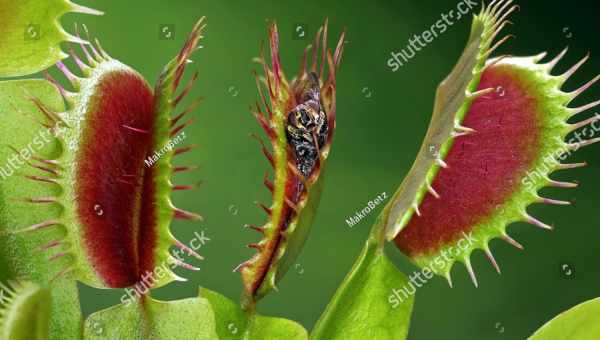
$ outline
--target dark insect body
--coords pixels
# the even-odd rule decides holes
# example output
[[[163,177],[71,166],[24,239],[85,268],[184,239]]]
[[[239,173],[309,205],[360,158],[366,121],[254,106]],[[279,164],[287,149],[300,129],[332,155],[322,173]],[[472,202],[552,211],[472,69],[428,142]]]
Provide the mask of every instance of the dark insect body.
[[[286,134],[288,142],[292,149],[296,160],[296,167],[305,177],[309,177],[315,167],[321,149],[327,140],[329,129],[327,116],[321,104],[319,80],[315,72],[310,72],[310,83],[308,88],[302,99],[302,103],[298,105],[288,113],[287,119]]]

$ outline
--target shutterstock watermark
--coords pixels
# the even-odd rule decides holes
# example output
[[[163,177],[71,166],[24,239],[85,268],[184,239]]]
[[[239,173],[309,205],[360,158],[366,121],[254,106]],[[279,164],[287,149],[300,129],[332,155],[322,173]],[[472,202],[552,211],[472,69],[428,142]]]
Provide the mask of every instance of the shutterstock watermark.
[[[574,132],[572,136],[567,142],[566,146],[555,151],[545,155],[542,159],[542,164],[541,164],[532,170],[528,171],[527,175],[522,179],[522,183],[527,189],[531,190],[535,188],[538,182],[547,180],[546,174],[552,169],[554,169],[579,149],[580,145],[586,141],[600,134],[600,119],[593,121],[588,125],[579,130]],[[555,136],[559,143],[564,143],[560,137]],[[600,114],[595,113],[596,117],[600,118]],[[569,147],[569,145],[575,145],[575,147]]]
[[[154,284],[162,279],[183,262],[182,255],[186,254],[191,255],[191,252],[185,250],[177,247],[171,254],[173,255],[168,260],[155,267],[153,271],[148,271],[141,276],[141,280],[131,288],[125,289],[125,295],[122,296],[120,300],[125,306],[129,306],[136,300],[147,294],[149,290]],[[204,231],[199,232],[201,233],[195,232],[194,237],[188,244],[187,248],[196,252],[212,239],[205,236]]]
[[[55,125],[41,130],[37,133],[27,145],[18,150],[14,149],[15,153],[8,157],[5,164],[0,167],[0,176],[1,180],[5,180],[10,177],[23,166],[36,156],[36,154],[51,142],[56,140],[57,137],[61,135],[66,131],[66,127],[61,122],[57,122]]]
[[[409,277],[409,282],[399,289],[392,289],[392,294],[389,296],[388,301],[394,309],[407,300],[416,293],[417,288],[420,288],[433,278],[435,272],[433,268],[443,269],[456,258],[463,254],[467,249],[471,249],[473,244],[479,240],[472,236],[472,231],[467,234],[463,231],[462,233],[463,237],[455,245],[443,250],[440,255],[437,256],[418,272],[413,272]]]
[[[33,138],[31,142],[7,158],[5,165],[0,167],[0,177],[4,180],[13,175],[17,170],[28,162],[39,151],[46,145],[51,142],[54,136],[52,132],[48,129],[43,129]]]
[[[399,51],[395,51],[391,52],[391,57],[386,64],[395,72],[411,60],[420,51],[440,35],[446,32],[448,28],[472,11],[478,4],[477,2],[470,0],[462,0],[457,5],[455,10],[453,9],[446,13],[441,13],[441,18],[433,24],[426,30],[419,34],[414,34],[409,40],[407,45]]]

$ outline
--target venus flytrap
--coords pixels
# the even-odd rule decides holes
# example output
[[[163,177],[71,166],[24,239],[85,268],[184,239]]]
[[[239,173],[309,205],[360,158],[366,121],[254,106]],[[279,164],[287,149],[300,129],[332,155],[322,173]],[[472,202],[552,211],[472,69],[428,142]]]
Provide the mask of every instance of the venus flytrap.
[[[274,170],[273,183],[266,176],[264,183],[274,197],[270,207],[262,206],[269,219],[263,227],[251,227],[263,236],[261,242],[248,246],[257,249],[257,254],[251,259],[241,264],[238,268],[242,275],[248,304],[252,304],[273,289],[295,260],[308,236],[320,198],[326,161],[330,152],[335,125],[336,105],[336,74],[342,57],[344,38],[343,32],[334,52],[327,47],[328,26],[327,21],[318,31],[313,45],[306,48],[299,74],[289,82],[285,76],[279,56],[279,34],[275,23],[270,27],[269,38],[271,53],[271,65],[267,64],[263,53],[257,61],[262,65],[264,76],[256,79],[262,102],[252,111],[273,145],[273,153],[269,151],[261,139],[262,149]],[[307,56],[312,53],[312,63],[307,66]]]
[[[145,160],[148,155],[170,143],[170,139],[179,133],[194,120],[181,121],[199,105],[199,100],[193,101],[191,105],[175,114],[175,110],[182,100],[191,90],[199,74],[194,74],[183,88],[178,91],[184,72],[193,52],[198,49],[198,44],[205,26],[203,17],[196,24],[180,52],[163,70],[155,87],[150,106],[150,116],[148,121],[119,122],[124,131],[133,135],[138,142],[147,140],[134,165],[136,170],[120,177],[127,186],[142,186],[136,197],[141,211],[130,216],[140,219],[133,224],[134,228],[142,227],[139,231],[133,230],[133,236],[137,235],[143,238],[134,243],[133,251],[139,251],[138,257],[141,267],[133,271],[131,280],[123,280],[123,287],[133,286],[144,277],[153,273],[158,268],[168,263],[192,270],[199,270],[168,253],[171,245],[200,260],[204,259],[190,247],[175,239],[170,233],[168,228],[173,218],[192,220],[199,220],[200,216],[174,207],[171,202],[170,195],[172,191],[193,189],[193,186],[176,186],[172,184],[171,177],[174,173],[194,169],[190,167],[173,167],[171,163],[174,157],[191,150],[194,146],[186,146],[168,150],[150,167],[146,167]],[[94,338],[94,324],[99,323],[107,325],[107,337],[112,338],[141,339],[153,338],[158,339],[216,339],[213,311],[207,300],[200,298],[195,298],[170,302],[163,302],[152,299],[149,295],[141,295],[140,299],[128,300],[123,304],[94,314],[86,321],[84,339]],[[157,275],[148,288],[153,289],[177,280],[182,281],[167,267],[161,278]],[[182,315],[190,315],[188,321],[183,323],[179,322]]]
[[[303,327],[289,320],[265,317],[256,313],[256,302],[277,287],[277,283],[293,264],[308,237],[320,199],[326,162],[330,152],[335,125],[336,105],[336,74],[340,65],[344,43],[344,32],[333,51],[327,47],[328,25],[326,21],[318,31],[314,43],[306,48],[299,73],[292,81],[286,78],[279,55],[279,35],[276,23],[271,25],[269,31],[270,63],[262,52],[257,61],[263,68],[263,76],[255,75],[261,103],[250,109],[271,141],[272,152],[257,135],[264,154],[273,168],[274,178],[271,182],[266,174],[264,184],[272,194],[273,201],[269,207],[259,204],[268,215],[268,221],[261,227],[247,225],[262,234],[262,240],[248,247],[258,250],[254,256],[237,267],[236,271],[241,272],[244,289],[241,308],[219,294],[203,289],[200,295],[210,300],[216,315],[217,331],[221,339],[238,338],[247,339],[280,338],[305,339],[309,336]],[[228,328],[234,318],[235,334]]]
[[[599,101],[577,108],[568,108],[568,104],[597,81],[597,77],[573,92],[563,92],[562,86],[588,58],[582,60],[562,75],[554,76],[550,73],[566,51],[546,64],[539,63],[546,54],[522,58],[506,56],[490,59],[490,54],[510,36],[494,41],[508,22],[507,17],[516,9],[511,0],[497,0],[483,7],[481,13],[475,17],[467,46],[454,69],[438,87],[432,120],[422,147],[413,166],[390,202],[384,209],[373,227],[371,235],[362,253],[310,335],[315,339],[358,339],[366,337],[404,339],[407,335],[415,288],[412,274],[409,282],[389,261],[382,249],[386,241],[391,241],[429,276],[436,274],[446,277],[452,286],[450,271],[456,261],[463,261],[476,287],[477,281],[469,258],[474,249],[483,250],[498,271],[499,267],[488,246],[491,239],[500,238],[519,248],[523,247],[506,234],[506,226],[514,222],[527,222],[543,229],[553,229],[529,214],[526,208],[532,204],[567,205],[571,203],[540,196],[538,191],[547,186],[570,188],[577,184],[552,180],[549,176],[553,171],[570,169],[586,165],[557,163],[545,168],[541,167],[546,155],[562,156],[562,150],[573,151],[600,141],[599,137],[573,142],[564,142],[567,135],[598,121],[598,116],[572,124],[568,120],[597,105]],[[529,171],[543,168],[541,179],[530,187],[523,184]],[[463,243],[465,233],[471,235],[474,242]],[[413,289],[401,293],[395,287],[409,287]],[[386,275],[376,275],[387,269]],[[381,294],[382,289],[393,294]],[[388,281],[396,275],[396,282]],[[433,153],[430,146],[437,146]]]
[[[568,108],[568,104],[600,78],[595,78],[575,91],[565,92],[560,88],[585,61],[586,57],[562,75],[555,76],[550,74],[567,50],[547,63],[540,63],[545,53],[534,57],[491,59],[483,70],[478,90],[482,91],[487,88],[503,88],[502,93],[495,92],[484,95],[474,101],[464,121],[465,125],[474,130],[472,134],[456,137],[454,146],[444,160],[448,167],[440,170],[432,184],[440,198],[429,193],[420,204],[421,216],[414,216],[395,238],[397,246],[417,264],[421,266],[457,240],[462,232],[472,232],[480,240],[466,253],[456,256],[445,266],[436,268],[435,273],[446,277],[451,285],[450,271],[455,261],[463,261],[476,287],[477,281],[469,257],[476,248],[484,252],[499,273],[500,269],[488,246],[491,239],[500,238],[519,248],[523,247],[507,234],[506,227],[513,222],[525,222],[546,230],[554,228],[530,214],[526,209],[533,204],[567,205],[571,202],[542,197],[538,192],[545,187],[574,188],[578,184],[553,180],[550,176],[555,171],[571,169],[585,165],[556,162],[550,165],[546,164],[546,155],[552,155],[557,159],[561,158],[565,149],[571,152],[599,141],[599,137],[575,142],[566,142],[568,135],[598,120],[598,116],[571,124],[566,122],[599,102],[577,108]],[[529,186],[524,180],[531,171],[536,171],[542,176]],[[460,206],[461,214],[452,214]],[[485,181],[486,185],[478,185],[478,180]]]
[[[486,59],[506,38],[500,39],[498,43],[492,44],[495,38],[505,26],[506,16],[515,9],[509,6],[511,1],[500,1],[483,8],[480,14],[474,18],[470,36],[466,48],[452,72],[438,87],[433,114],[429,129],[422,147],[413,166],[395,194],[376,220],[368,240],[353,268],[346,277],[312,332],[311,337],[315,339],[353,339],[368,336],[405,339],[408,333],[415,294],[407,294],[399,305],[393,299],[398,288],[412,286],[414,278],[408,278],[391,263],[384,251],[385,241],[393,238],[415,213],[420,214],[419,203],[427,192],[436,197],[440,195],[430,185],[441,167],[447,166],[443,159],[452,146],[453,138],[473,131],[461,124],[473,100],[491,90],[475,91]],[[431,146],[437,146],[436,150],[431,151]]]
[[[444,159],[454,143],[455,138],[472,133],[473,129],[463,125],[463,120],[473,102],[479,97],[496,90],[492,88],[477,89],[487,58],[503,43],[511,36],[506,36],[495,42],[495,40],[508,23],[507,18],[516,8],[510,1],[494,1],[488,6],[483,8],[480,14],[474,17],[470,36],[464,51],[453,70],[440,84],[437,90],[431,122],[426,136],[415,162],[396,193],[387,208],[389,216],[385,219],[386,238],[389,242],[403,229],[414,214],[420,214],[419,206],[427,193],[437,198],[438,194],[432,183],[440,169],[447,166]],[[432,145],[435,149],[432,153]]]
[[[4,144],[11,153],[22,148],[37,129],[51,131],[52,141],[29,161],[23,171],[2,185],[2,242],[15,277],[33,279],[52,289],[54,304],[50,326],[50,338],[81,338],[81,317],[75,283],[75,279],[97,288],[123,288],[133,286],[162,263],[170,263],[192,270],[198,269],[169,254],[169,247],[179,248],[187,255],[202,259],[200,255],[171,235],[169,228],[172,218],[194,220],[202,217],[173,206],[169,197],[173,191],[193,189],[195,186],[175,185],[170,180],[174,173],[190,170],[194,167],[172,167],[173,157],[192,150],[193,146],[169,148],[148,168],[145,163],[147,156],[169,144],[192,120],[183,121],[198,105],[198,99],[185,109],[178,108],[198,77],[196,73],[185,86],[180,86],[192,53],[197,49],[204,25],[202,18],[195,26],[181,51],[164,69],[155,88],[150,87],[139,73],[109,56],[98,43],[85,43],[76,28],[77,41],[84,57],[78,55],[71,48],[70,55],[79,71],[71,71],[59,60],[56,65],[70,82],[70,86],[63,86],[49,76],[44,80],[21,80],[0,83],[7,100],[2,103]],[[194,309],[196,315],[207,318],[206,325],[184,325],[180,330],[181,336],[194,337],[206,334],[213,336],[212,313],[207,301],[202,299],[168,303],[158,302],[144,294],[135,304],[136,308],[116,307],[93,315],[86,324],[86,336],[93,336],[94,325],[107,319],[114,319],[124,323],[111,328],[107,325],[107,334],[145,339],[149,336],[170,338],[170,325],[152,322],[153,319],[170,319],[180,309]],[[183,281],[168,268],[160,280],[152,281],[151,290],[176,280]],[[15,219],[14,212],[32,211],[30,224],[26,225],[28,219]],[[24,122],[25,133],[13,128],[15,122]],[[3,161],[9,157],[3,150]]]
[[[61,252],[52,259],[69,258],[58,275],[73,272],[78,280],[99,288],[121,288],[135,284],[146,271],[151,271],[154,265],[169,259],[168,246],[181,244],[169,234],[168,226],[172,218],[196,218],[196,215],[172,207],[168,198],[173,188],[168,178],[172,173],[170,163],[174,150],[164,156],[150,168],[145,167],[144,160],[150,152],[167,141],[173,131],[180,129],[169,117],[174,105],[168,102],[181,76],[185,62],[199,39],[202,21],[200,21],[182,52],[166,70],[155,92],[136,71],[112,58],[98,45],[80,45],[86,59],[84,63],[71,49],[71,56],[80,69],[81,75],[76,75],[61,62],[56,64],[71,83],[73,90],[62,87],[53,78],[47,78],[58,90],[67,104],[66,110],[58,113],[33,95],[30,99],[43,114],[42,126],[50,127],[59,126],[54,136],[62,151],[59,156],[39,160],[45,164],[45,175],[32,178],[41,185],[57,186],[61,192],[54,196],[22,197],[23,201],[39,208],[56,205],[61,208],[59,214],[28,227],[11,231],[15,233],[33,233],[58,227],[65,228],[66,234],[56,241]],[[169,274],[164,281],[154,283],[157,287],[178,279],[174,274]]]

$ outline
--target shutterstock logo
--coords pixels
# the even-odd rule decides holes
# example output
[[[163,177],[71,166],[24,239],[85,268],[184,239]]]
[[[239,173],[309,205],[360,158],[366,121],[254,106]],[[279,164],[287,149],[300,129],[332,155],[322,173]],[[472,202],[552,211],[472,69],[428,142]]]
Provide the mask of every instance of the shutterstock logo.
[[[424,31],[419,34],[414,34],[409,40],[407,45],[399,51],[394,51],[390,53],[391,57],[386,64],[388,65],[394,73],[416,56],[416,54],[426,47],[437,38],[462,18],[467,17],[466,14],[470,13],[473,9],[478,6],[477,2],[470,0],[463,0],[457,4],[456,8],[440,15],[441,18]]]

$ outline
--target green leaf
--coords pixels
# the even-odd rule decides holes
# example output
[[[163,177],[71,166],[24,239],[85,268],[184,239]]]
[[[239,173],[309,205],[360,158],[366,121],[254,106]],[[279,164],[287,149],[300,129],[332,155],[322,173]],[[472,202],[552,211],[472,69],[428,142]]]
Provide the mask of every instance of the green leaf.
[[[60,188],[50,185],[44,185],[26,178],[25,175],[45,176],[45,171],[31,167],[27,162],[38,163],[32,159],[33,155],[50,160],[60,154],[61,146],[38,121],[42,115],[28,96],[34,96],[40,99],[50,108],[59,112],[64,110],[63,99],[55,87],[45,80],[19,80],[0,82],[0,170],[0,255],[6,263],[10,272],[6,273],[9,278],[33,282],[49,288],[52,293],[51,309],[50,338],[55,339],[63,338],[75,339],[80,337],[82,320],[76,284],[71,273],[65,272],[71,264],[72,259],[65,256],[52,261],[48,259],[62,251],[62,247],[45,247],[64,238],[64,227],[46,228],[37,232],[19,232],[44,221],[52,219],[59,215],[61,208],[42,204],[34,205],[20,200],[26,197],[52,197],[60,194]]]
[[[578,305],[567,311],[562,313],[547,323],[529,338],[531,340],[551,340],[558,339],[581,340],[592,340],[600,338],[600,324],[599,320],[600,314],[600,298],[590,300]]]
[[[44,340],[48,338],[50,315],[50,303],[51,296],[49,290],[32,283],[27,282],[23,283],[13,283],[11,288],[0,283],[0,302],[4,304],[0,309],[0,338],[14,340]]]
[[[218,339],[215,329],[214,316],[209,302],[202,298],[193,298],[167,302],[157,301],[147,296],[140,300],[129,300],[123,304],[93,314],[85,321],[84,334],[84,340],[108,339],[131,340],[145,340],[149,339],[158,340],[207,340]]]
[[[5,77],[28,75],[45,69],[67,56],[61,49],[59,45],[64,41],[79,42],[80,38],[71,35],[63,30],[58,21],[61,16],[69,12],[74,12],[98,15],[104,14],[95,10],[74,4],[67,0],[50,0],[44,1],[26,0],[0,2],[0,22],[2,22],[2,34],[0,38],[0,76]]]
[[[45,69],[68,56],[60,49],[60,43],[64,41],[79,42],[80,38],[70,35],[60,25],[58,20],[63,15],[69,12],[74,12],[98,15],[102,15],[103,13],[92,9],[77,5],[67,0],[21,0],[17,1],[3,0],[0,4],[0,25],[2,33],[0,37],[0,77],[8,77],[32,74]]]
[[[323,314],[318,321],[311,335],[311,339],[320,340],[347,339],[406,339],[409,330],[410,321],[414,300],[414,295],[400,293],[402,288],[412,286],[408,281],[406,276],[397,269],[386,256],[380,242],[371,237],[367,242],[353,268],[337,291]],[[381,216],[374,228],[374,233],[381,233]]]
[[[241,309],[237,304],[225,297],[217,293],[201,287],[200,295],[209,300],[214,311],[215,315],[217,333],[220,340],[237,339],[275,339],[298,340],[308,339],[308,332],[299,324],[290,320],[279,318],[261,316]]]

